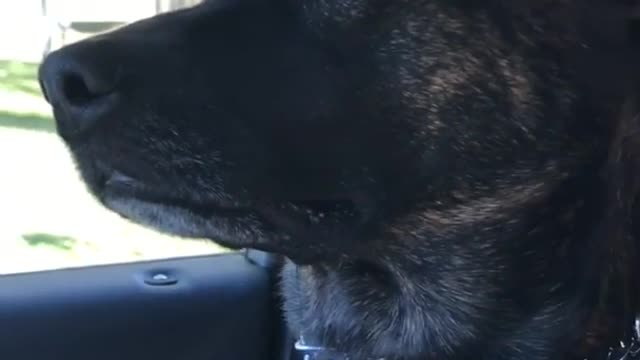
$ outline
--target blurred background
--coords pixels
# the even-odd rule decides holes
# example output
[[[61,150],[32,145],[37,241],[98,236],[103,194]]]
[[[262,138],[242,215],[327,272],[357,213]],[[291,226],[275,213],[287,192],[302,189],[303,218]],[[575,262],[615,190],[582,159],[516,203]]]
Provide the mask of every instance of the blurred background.
[[[194,5],[200,0],[0,0],[0,274],[35,271],[53,269],[218,253],[225,250],[207,241],[181,239],[160,234],[131,223],[104,209],[88,194],[77,173],[66,149],[55,133],[55,127],[48,104],[43,100],[36,78],[38,65],[46,54],[62,46],[116,27],[163,12]]]

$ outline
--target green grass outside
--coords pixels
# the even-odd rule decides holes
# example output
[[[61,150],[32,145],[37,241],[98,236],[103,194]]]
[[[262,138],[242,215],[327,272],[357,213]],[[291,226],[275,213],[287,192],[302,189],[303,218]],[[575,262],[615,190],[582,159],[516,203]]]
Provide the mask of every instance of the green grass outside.
[[[0,274],[165,258],[218,253],[225,250],[208,241],[181,239],[160,234],[127,221],[100,206],[88,193],[78,176],[67,150],[56,134],[50,109],[42,97],[37,80],[37,64],[0,59],[0,160],[3,170],[0,176],[0,217],[3,223],[0,227]]]

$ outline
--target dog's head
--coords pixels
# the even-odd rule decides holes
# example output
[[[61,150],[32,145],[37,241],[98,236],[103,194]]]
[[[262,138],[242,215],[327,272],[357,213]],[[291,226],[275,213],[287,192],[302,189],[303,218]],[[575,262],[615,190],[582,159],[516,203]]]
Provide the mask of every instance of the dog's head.
[[[606,193],[595,173],[605,162],[612,131],[608,121],[627,89],[628,67],[621,60],[625,51],[622,19],[631,4],[605,0],[487,1],[443,0],[219,0],[145,20],[67,47],[50,55],[41,68],[42,87],[54,109],[59,132],[68,144],[87,185],[103,204],[128,218],[176,235],[209,238],[232,248],[251,247],[284,254],[300,266],[285,271],[284,287],[289,320],[295,329],[357,356],[444,356],[474,351],[514,354],[526,350],[541,354],[558,344],[558,325],[570,320],[586,265],[581,235],[576,222],[596,219]],[[619,52],[607,56],[606,46]]]

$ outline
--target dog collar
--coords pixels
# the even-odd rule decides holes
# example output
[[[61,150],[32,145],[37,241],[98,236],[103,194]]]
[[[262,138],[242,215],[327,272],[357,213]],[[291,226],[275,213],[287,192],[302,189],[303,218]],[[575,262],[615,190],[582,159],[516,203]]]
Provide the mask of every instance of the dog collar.
[[[607,352],[606,356],[603,360],[640,360],[640,313],[635,319],[630,339],[621,341],[614,347],[610,347]],[[307,344],[303,336],[301,336],[295,344],[295,350],[297,355],[293,359],[306,360],[357,360],[351,359],[348,355],[326,347]],[[584,360],[600,360],[600,358],[596,359],[588,358],[584,358]],[[386,360],[382,358],[371,360]]]
[[[301,336],[295,344],[295,350],[297,354],[293,359],[300,360],[357,360],[351,358],[348,354],[342,353],[335,350],[326,347],[307,344],[303,336]],[[382,358],[372,359],[370,360],[386,360]]]
[[[622,341],[615,347],[609,348],[608,352],[605,359],[608,360],[640,360],[640,313],[635,319],[630,339],[626,341]],[[589,358],[584,360],[590,360]]]

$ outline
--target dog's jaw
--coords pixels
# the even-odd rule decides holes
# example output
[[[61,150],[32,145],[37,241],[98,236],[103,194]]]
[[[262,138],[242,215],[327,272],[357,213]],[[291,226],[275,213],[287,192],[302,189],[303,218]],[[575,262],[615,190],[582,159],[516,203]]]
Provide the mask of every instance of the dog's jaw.
[[[351,246],[353,239],[361,235],[367,225],[357,214],[366,213],[350,206],[351,202],[334,200],[305,202],[244,201],[236,200],[225,192],[205,199],[188,193],[160,188],[112,169],[100,169],[96,166],[87,166],[82,175],[88,183],[91,191],[103,205],[127,219],[162,232],[181,237],[210,239],[230,249],[251,248],[281,254],[300,265],[339,260],[354,250]]]
[[[175,236],[197,238],[207,238],[219,240],[228,247],[238,248],[250,246],[256,247],[267,235],[261,223],[253,214],[249,213],[232,215],[218,216],[212,214],[208,216],[198,214],[186,208],[158,203],[154,203],[133,198],[105,196],[104,203],[107,207],[128,219],[141,224]]]

